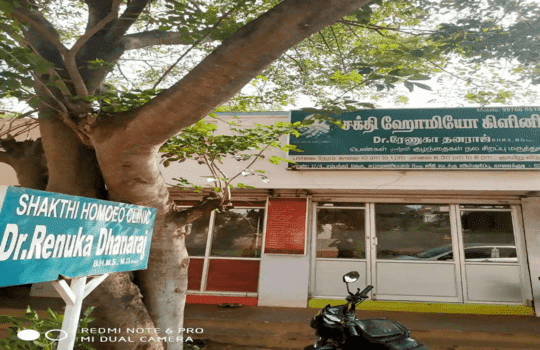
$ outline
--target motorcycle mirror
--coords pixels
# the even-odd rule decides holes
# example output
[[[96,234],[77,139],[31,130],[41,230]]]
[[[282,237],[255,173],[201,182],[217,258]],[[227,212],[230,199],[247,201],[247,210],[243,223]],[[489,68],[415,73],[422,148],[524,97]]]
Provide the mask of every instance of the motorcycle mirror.
[[[343,281],[346,283],[351,283],[355,282],[359,279],[360,275],[359,274],[357,271],[351,271],[343,276]]]

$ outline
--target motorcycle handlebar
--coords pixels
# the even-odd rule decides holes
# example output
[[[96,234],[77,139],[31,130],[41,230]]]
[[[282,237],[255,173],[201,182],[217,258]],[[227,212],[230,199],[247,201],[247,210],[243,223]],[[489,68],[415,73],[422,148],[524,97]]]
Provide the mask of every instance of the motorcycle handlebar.
[[[368,285],[360,294],[362,296],[366,296],[368,292],[369,293],[374,287],[372,285]]]

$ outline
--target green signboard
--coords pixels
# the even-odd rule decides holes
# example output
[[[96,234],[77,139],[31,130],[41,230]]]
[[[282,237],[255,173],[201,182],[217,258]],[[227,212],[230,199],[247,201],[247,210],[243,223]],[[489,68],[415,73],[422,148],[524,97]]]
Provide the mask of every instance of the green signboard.
[[[70,278],[144,269],[147,267],[156,210],[152,208],[88,198],[16,187],[0,186],[0,269],[2,273],[0,279],[0,287],[57,280],[62,275]]]
[[[298,169],[489,169],[495,170],[512,169],[540,169],[540,107],[492,107],[488,108],[402,109],[361,110],[330,116],[342,121],[342,128],[323,120],[318,120],[304,129],[300,137],[290,136],[290,143],[296,146],[304,152],[289,152],[289,159],[296,163],[289,166]],[[314,112],[291,111],[291,122],[314,119]]]

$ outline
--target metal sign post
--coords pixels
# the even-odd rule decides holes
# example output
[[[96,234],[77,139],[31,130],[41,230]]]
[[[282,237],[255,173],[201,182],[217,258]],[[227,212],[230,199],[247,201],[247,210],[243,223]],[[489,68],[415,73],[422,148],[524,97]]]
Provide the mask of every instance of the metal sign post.
[[[78,324],[84,298],[88,295],[103,281],[110,275],[108,273],[94,278],[88,283],[86,283],[88,277],[86,276],[71,279],[71,287],[67,284],[65,280],[52,281],[52,284],[66,303],[66,307],[63,320],[62,327],[63,334],[66,334],[61,339],[58,344],[57,350],[72,350],[75,344]]]

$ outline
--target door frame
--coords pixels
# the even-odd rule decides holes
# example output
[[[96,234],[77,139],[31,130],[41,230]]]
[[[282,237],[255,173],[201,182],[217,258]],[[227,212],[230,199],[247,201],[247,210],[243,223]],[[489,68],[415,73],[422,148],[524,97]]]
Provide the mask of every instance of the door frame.
[[[521,205],[511,204],[509,209],[484,209],[460,208],[460,204],[455,204],[455,226],[458,232],[458,253],[461,270],[461,279],[463,295],[463,303],[470,304],[484,304],[487,302],[470,300],[468,296],[468,288],[466,272],[466,264],[464,254],[464,247],[461,217],[461,211],[511,212],[512,226],[516,248],[520,273],[520,282],[523,299],[521,303],[503,302],[498,302],[490,301],[489,304],[519,305],[532,306],[532,287],[531,285],[526,248],[521,209]],[[505,263],[484,263],[491,265],[499,265]]]
[[[397,300],[409,301],[432,302],[442,302],[463,303],[463,288],[461,284],[461,276],[462,272],[460,266],[459,259],[453,258],[454,272],[454,280],[456,291],[456,297],[447,297],[443,296],[439,297],[434,296],[430,297],[424,296],[407,296],[405,300],[403,296],[395,296],[397,297],[385,296],[383,300]],[[377,250],[378,240],[376,236],[376,212],[375,208],[376,204],[394,204],[386,202],[379,203],[369,203],[370,212],[369,214],[371,226],[369,231],[371,244],[370,254],[371,259],[368,263],[368,268],[370,271],[370,284],[374,285],[373,300],[377,300],[377,262],[390,262],[386,260],[377,260]],[[455,219],[454,207],[457,205],[446,203],[442,201],[436,201],[430,203],[424,202],[398,203],[403,205],[412,204],[437,204],[444,205],[449,207],[449,216],[452,247],[454,254],[458,251],[458,232],[456,227],[453,223]],[[419,262],[407,262],[403,261],[402,263],[409,263],[411,264]],[[439,264],[436,262],[426,262],[433,264]],[[391,262],[397,264],[398,262]]]
[[[461,228],[460,204],[503,204],[510,205],[510,209],[502,210],[511,212],[514,234],[519,262],[521,278],[521,284],[524,302],[516,304],[531,306],[532,300],[532,292],[522,218],[521,208],[519,204],[483,199],[476,200],[467,198],[459,199],[454,198],[446,200],[442,198],[431,200],[422,199],[407,201],[398,201],[394,198],[378,198],[374,201],[363,201],[361,197],[353,199],[349,198],[334,198],[330,201],[337,202],[365,203],[365,207],[361,210],[365,210],[366,269],[366,282],[376,287],[377,261],[376,256],[377,242],[375,222],[375,204],[379,203],[422,204],[444,204],[449,206],[451,229],[452,246],[455,257],[454,261],[455,267],[455,280],[457,291],[457,300],[453,303],[480,303],[473,301],[469,301],[466,294],[467,286],[464,257],[462,253],[463,239]],[[310,204],[312,204],[309,233],[310,267],[309,298],[315,298],[322,297],[314,295],[316,284],[315,278],[316,274],[317,215],[318,203],[325,200],[313,200]],[[444,302],[444,300],[431,300],[425,297],[407,299],[411,301],[436,302]],[[489,304],[513,304],[506,302],[489,302]],[[332,299],[331,295],[323,298]],[[373,300],[376,300],[376,289]]]
[[[369,227],[370,229],[368,203],[361,201],[354,201],[350,200],[344,201],[332,201],[338,203],[361,203],[365,205],[362,207],[347,206],[341,207],[334,207],[334,209],[345,209],[362,210],[364,214],[365,248],[366,259],[347,259],[317,258],[317,210],[324,207],[319,207],[319,201],[310,200],[311,210],[309,211],[311,214],[310,227],[307,231],[309,235],[309,248],[310,259],[309,292],[308,291],[309,298],[343,299],[343,295],[329,296],[320,296],[315,294],[316,288],[316,278],[317,260],[354,261],[361,261],[366,263],[366,278],[367,284],[371,284],[371,273],[369,267],[369,262],[370,254],[368,248],[370,245],[368,238]]]

